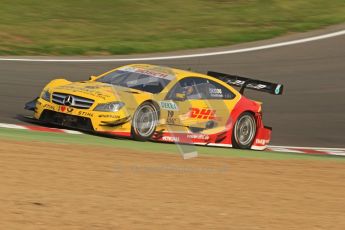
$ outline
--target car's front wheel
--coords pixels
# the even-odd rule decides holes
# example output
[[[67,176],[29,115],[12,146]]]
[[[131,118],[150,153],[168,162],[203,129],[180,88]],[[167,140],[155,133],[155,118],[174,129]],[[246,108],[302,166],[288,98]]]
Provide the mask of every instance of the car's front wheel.
[[[232,139],[233,147],[243,149],[249,149],[251,146],[254,140],[256,133],[256,122],[254,117],[251,113],[247,112],[241,114],[237,120],[234,126],[233,130]]]
[[[144,141],[150,139],[156,130],[156,126],[159,118],[159,111],[155,105],[153,103],[149,102],[145,102],[139,106],[133,115],[131,132],[134,139]]]

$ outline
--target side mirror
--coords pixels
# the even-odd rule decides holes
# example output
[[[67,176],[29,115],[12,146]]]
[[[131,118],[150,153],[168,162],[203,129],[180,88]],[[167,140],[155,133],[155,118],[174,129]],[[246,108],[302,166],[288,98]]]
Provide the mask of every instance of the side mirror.
[[[89,80],[92,81],[96,80],[97,77],[92,75],[93,76],[90,76]]]
[[[182,93],[176,93],[175,95],[175,99],[179,101],[183,101],[186,100],[186,94]]]

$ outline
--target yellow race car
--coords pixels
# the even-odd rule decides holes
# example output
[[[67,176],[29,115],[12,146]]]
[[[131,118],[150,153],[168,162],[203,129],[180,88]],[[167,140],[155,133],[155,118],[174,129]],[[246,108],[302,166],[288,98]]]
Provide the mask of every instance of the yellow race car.
[[[74,129],[101,132],[142,140],[151,140],[169,142],[190,143],[217,146],[226,146],[247,149],[265,149],[271,138],[271,128],[263,126],[262,118],[261,103],[249,99],[243,96],[244,88],[253,89],[277,95],[282,94],[283,89],[282,85],[226,74],[208,71],[208,75],[171,68],[145,64],[132,64],[117,68],[98,76],[92,76],[88,81],[73,82],[63,79],[56,79],[46,85],[38,98],[26,104],[25,108],[34,111],[34,118],[41,122]],[[238,92],[233,86],[242,87]]]

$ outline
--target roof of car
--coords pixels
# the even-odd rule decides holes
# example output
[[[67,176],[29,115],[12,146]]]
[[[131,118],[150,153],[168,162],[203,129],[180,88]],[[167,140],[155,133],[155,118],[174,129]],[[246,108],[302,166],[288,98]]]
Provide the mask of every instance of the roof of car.
[[[148,70],[171,75],[178,79],[178,80],[183,78],[185,77],[194,76],[203,77],[213,79],[215,78],[208,76],[204,74],[194,72],[190,71],[173,68],[164,66],[153,65],[149,64],[129,64],[131,65],[126,65],[135,68]]]

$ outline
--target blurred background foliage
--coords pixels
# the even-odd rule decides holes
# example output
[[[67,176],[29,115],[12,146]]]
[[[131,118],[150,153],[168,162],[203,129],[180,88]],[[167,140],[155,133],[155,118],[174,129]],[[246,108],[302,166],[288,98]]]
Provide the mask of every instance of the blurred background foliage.
[[[168,1],[158,0],[42,0],[0,0],[0,55],[101,55],[143,53],[220,46],[269,38],[294,32],[299,32],[323,27],[333,24],[345,22],[345,0],[262,0],[258,1],[252,0],[172,0]]]

